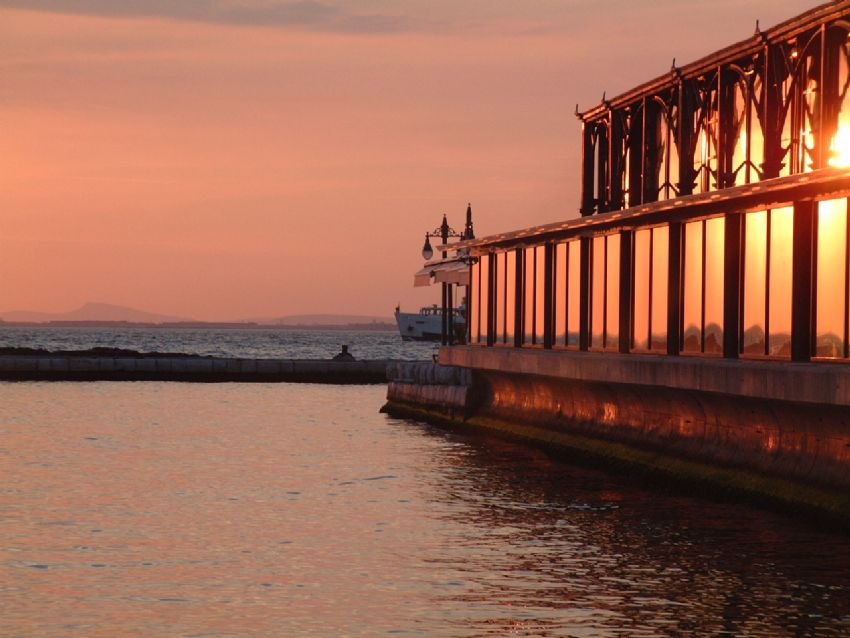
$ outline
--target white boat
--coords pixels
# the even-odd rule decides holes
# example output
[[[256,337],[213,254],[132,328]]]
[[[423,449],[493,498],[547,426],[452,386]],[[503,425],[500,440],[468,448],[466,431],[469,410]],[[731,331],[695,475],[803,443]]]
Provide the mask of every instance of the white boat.
[[[395,310],[395,315],[402,340],[407,341],[440,341],[442,332],[442,309],[435,304],[420,309],[419,313],[407,313],[401,312],[398,306]],[[456,339],[461,340],[465,333],[466,323],[463,307],[451,309]]]

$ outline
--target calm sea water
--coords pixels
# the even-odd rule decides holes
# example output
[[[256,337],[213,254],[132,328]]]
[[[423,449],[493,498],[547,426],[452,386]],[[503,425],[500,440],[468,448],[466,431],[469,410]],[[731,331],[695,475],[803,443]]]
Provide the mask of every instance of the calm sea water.
[[[100,346],[124,348],[145,352],[180,352],[190,354],[251,358],[272,358],[325,359],[339,353],[341,344],[347,344],[351,353],[358,359],[402,359],[413,360],[430,359],[439,346],[429,342],[403,342],[397,332],[313,330],[247,329],[172,329],[134,328],[57,328],[45,327],[33,328],[0,326],[0,347],[6,346],[44,348],[51,350],[77,350]]]
[[[850,539],[752,508],[678,496],[643,487],[632,479],[575,467],[521,446],[479,436],[464,436],[378,414],[383,387],[269,384],[65,383],[4,383],[0,393],[0,635],[29,637],[350,636],[414,635],[419,636],[850,636]]]

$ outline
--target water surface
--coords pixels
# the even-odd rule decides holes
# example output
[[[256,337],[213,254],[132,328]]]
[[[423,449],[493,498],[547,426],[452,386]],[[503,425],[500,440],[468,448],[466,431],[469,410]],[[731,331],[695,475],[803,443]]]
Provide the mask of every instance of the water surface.
[[[850,636],[850,543],[847,538],[772,513],[665,493],[627,478],[557,462],[536,451],[481,436],[463,436],[377,414],[384,387],[269,384],[65,383],[4,383],[0,393],[0,635],[36,637],[313,636]]]
[[[432,342],[403,342],[397,331],[313,330],[261,328],[249,329],[182,328],[119,327],[21,327],[0,325],[0,346],[42,348],[50,350],[79,350],[97,347],[107,347],[131,349],[143,352],[174,352],[225,357],[258,358],[327,359],[338,353],[342,344],[347,344],[351,353],[358,359],[396,359],[415,360],[430,359],[440,346]]]

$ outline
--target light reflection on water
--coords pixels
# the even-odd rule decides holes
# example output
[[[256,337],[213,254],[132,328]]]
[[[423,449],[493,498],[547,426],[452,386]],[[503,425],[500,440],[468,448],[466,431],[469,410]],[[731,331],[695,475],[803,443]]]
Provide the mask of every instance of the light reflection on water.
[[[487,438],[462,436],[376,414],[385,390],[379,387],[239,384],[205,385],[145,383],[7,384],[0,387],[0,636],[53,636],[524,636],[843,636],[850,633],[850,541],[770,513],[646,490],[628,479],[553,461],[537,451]]]

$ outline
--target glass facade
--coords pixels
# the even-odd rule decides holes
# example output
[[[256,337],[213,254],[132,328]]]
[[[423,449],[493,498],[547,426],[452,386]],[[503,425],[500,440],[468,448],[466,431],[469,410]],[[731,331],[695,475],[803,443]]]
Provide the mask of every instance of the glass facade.
[[[740,237],[726,236],[726,217],[720,216],[681,222],[673,235],[673,224],[637,227],[630,233],[608,233],[583,239],[575,238],[482,255],[471,267],[469,323],[471,344],[586,349],[601,352],[667,353],[672,348],[684,354],[734,357],[802,358],[794,353],[803,348],[805,358],[850,359],[850,227],[847,198],[806,204],[811,225],[812,261],[795,263],[795,205],[740,213]],[[793,293],[799,281],[793,269],[802,267],[811,287],[811,314]],[[807,339],[793,341],[792,328],[802,317],[811,333]],[[621,341],[620,326],[629,326],[625,342]],[[668,335],[668,326],[678,324],[678,331]],[[737,262],[734,276],[724,271]],[[726,281],[737,287],[725,294]],[[622,255],[630,255],[630,261],[621,265]],[[621,295],[623,285],[629,285],[628,295]],[[679,285],[671,290],[674,273]],[[735,252],[726,258],[727,247]]]
[[[813,12],[792,32],[785,27],[765,36],[757,54],[748,42],[732,46],[708,63],[686,67],[582,113],[581,221],[501,236],[491,243],[479,242],[474,250],[499,252],[488,279],[483,264],[473,267],[470,326],[475,342],[492,344],[573,348],[584,350],[806,360],[813,358],[850,359],[850,221],[848,217],[848,173],[828,168],[850,168],[850,13],[842,13]]]

